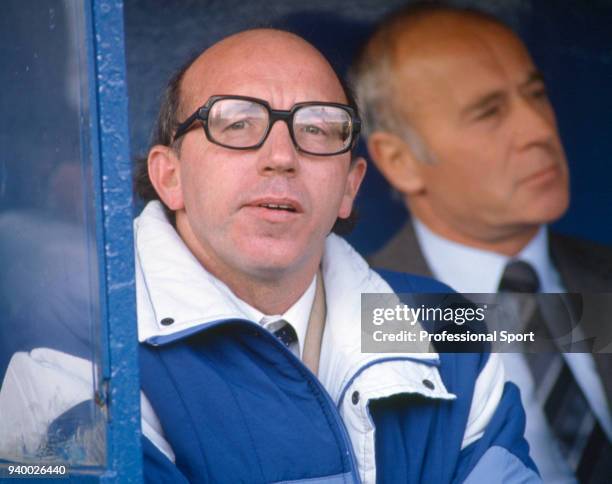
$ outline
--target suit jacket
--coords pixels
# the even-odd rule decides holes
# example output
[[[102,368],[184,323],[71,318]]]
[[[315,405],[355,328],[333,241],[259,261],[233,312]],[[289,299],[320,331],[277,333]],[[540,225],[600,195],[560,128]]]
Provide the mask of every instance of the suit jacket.
[[[594,311],[589,311],[589,314],[597,313],[598,317],[583,318],[582,324],[586,333],[602,335],[597,339],[608,343],[612,342],[612,248],[550,232],[549,237],[549,249],[554,263],[568,292],[588,294],[589,293],[610,293],[609,297],[597,299],[603,306]],[[384,247],[369,258],[370,264],[374,267],[434,277],[425,259],[412,224],[408,222]],[[609,408],[612,408],[612,353],[593,353],[596,366],[605,390]]]

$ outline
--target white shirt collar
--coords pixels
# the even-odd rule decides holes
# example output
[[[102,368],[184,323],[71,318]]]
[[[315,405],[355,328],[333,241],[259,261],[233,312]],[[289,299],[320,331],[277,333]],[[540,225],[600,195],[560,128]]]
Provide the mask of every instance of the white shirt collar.
[[[423,255],[434,276],[458,291],[464,293],[496,293],[505,267],[511,258],[501,254],[471,247],[448,240],[434,233],[414,216],[412,221]],[[538,275],[542,292],[564,292],[560,277],[551,259],[548,247],[548,234],[545,226],[541,226],[535,236],[513,260],[522,260],[531,264]]]
[[[273,325],[280,320],[283,320],[290,324],[297,333],[299,352],[300,358],[303,353],[304,344],[312,306],[314,300],[316,288],[316,274],[311,283],[304,294],[283,314],[275,315],[266,315],[236,296],[233,292],[229,291],[228,297],[233,300],[234,304],[242,311],[246,319],[257,322],[265,328],[274,331],[280,328]]]

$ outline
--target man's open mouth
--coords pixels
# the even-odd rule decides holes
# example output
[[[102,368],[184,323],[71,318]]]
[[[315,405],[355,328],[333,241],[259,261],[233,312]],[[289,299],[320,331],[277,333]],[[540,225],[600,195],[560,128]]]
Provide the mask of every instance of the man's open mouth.
[[[263,203],[258,205],[260,207],[266,208],[274,210],[282,210],[292,212],[296,212],[296,210],[292,205],[286,204]]]

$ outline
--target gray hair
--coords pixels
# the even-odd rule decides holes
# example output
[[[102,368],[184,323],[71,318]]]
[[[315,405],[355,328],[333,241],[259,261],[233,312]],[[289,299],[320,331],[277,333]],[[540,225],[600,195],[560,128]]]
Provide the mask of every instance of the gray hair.
[[[403,139],[409,146],[418,160],[425,162],[434,161],[424,141],[403,113],[399,112],[396,94],[399,92],[395,87],[393,81],[394,76],[393,55],[395,47],[395,41],[391,37],[390,32],[382,31],[376,43],[382,44],[379,48],[373,49],[365,48],[351,70],[350,79],[354,89],[362,118],[362,131],[367,138],[376,131],[382,131],[392,133]]]
[[[405,114],[399,111],[399,96],[405,96],[394,83],[394,61],[398,46],[398,39],[405,32],[417,25],[423,20],[438,14],[454,14],[474,18],[508,28],[505,24],[495,17],[487,13],[468,8],[461,8],[434,1],[421,1],[403,7],[387,15],[378,26],[355,61],[351,70],[351,76],[363,120],[363,132],[367,137],[376,131],[383,131],[395,134],[406,142],[417,159],[424,162],[436,162],[425,142]]]

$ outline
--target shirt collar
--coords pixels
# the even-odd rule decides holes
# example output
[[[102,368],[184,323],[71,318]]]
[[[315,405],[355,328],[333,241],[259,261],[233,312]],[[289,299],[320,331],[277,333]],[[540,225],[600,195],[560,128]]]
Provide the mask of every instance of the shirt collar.
[[[312,305],[314,301],[316,286],[316,275],[306,291],[285,313],[277,315],[266,315],[236,296],[233,292],[229,292],[228,297],[232,299],[235,305],[242,311],[246,318],[252,321],[257,322],[265,328],[273,331],[280,328],[272,326],[280,320],[284,320],[293,327],[297,334],[299,351],[299,355],[303,355],[303,349],[311,311]]]
[[[563,292],[560,276],[554,266],[548,248],[548,234],[545,226],[541,226],[532,240],[514,258],[494,252],[467,246],[444,238],[436,234],[413,216],[412,221],[423,255],[434,276],[458,291],[464,293],[496,293],[506,265],[510,259],[522,260],[531,264],[538,275],[542,292]]]

